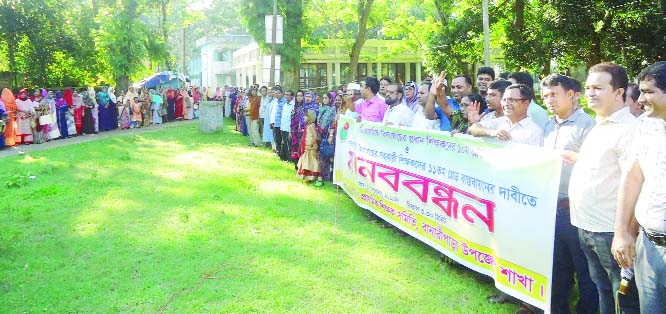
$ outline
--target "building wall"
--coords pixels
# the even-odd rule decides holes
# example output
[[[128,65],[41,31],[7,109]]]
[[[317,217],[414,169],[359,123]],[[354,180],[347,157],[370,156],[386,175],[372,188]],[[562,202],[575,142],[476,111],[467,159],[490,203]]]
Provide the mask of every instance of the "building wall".
[[[394,40],[368,40],[363,47],[359,63],[359,77],[368,76],[382,77],[387,76],[402,83],[412,80],[419,81],[423,78],[422,67],[422,55],[418,52],[411,51],[392,53],[403,45],[402,41]],[[303,53],[301,67],[299,73],[300,81],[299,88],[319,90],[331,90],[340,85],[348,83],[350,79],[348,49],[344,40],[324,40],[325,46],[319,49],[308,49]],[[238,86],[246,87],[256,83],[264,86],[269,79],[262,77],[262,69],[269,66],[264,64],[264,56],[255,42],[235,51],[233,55],[234,65]]]
[[[225,36],[204,37],[196,41],[196,48],[191,55],[189,67],[190,78],[194,86],[222,87],[226,85],[237,85],[236,74],[233,65],[233,51],[234,51],[252,42],[250,35],[223,35]]]

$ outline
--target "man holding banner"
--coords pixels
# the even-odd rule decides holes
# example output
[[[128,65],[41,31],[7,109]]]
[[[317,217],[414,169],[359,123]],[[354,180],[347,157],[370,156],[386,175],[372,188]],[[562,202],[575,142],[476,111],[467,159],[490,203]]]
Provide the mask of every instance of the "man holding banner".
[[[573,165],[571,156],[579,151],[587,135],[595,123],[591,117],[583,112],[575,110],[573,99],[575,93],[573,79],[564,75],[550,74],[541,83],[543,100],[547,107],[555,116],[545,124],[545,135],[544,146],[558,151],[563,154],[563,159],[556,212],[554,243],[551,306],[551,313],[570,313],[569,300],[574,283],[574,274],[577,274],[577,280],[579,291],[579,296],[576,308],[576,314],[597,313],[599,300],[595,285],[590,278],[587,261],[581,247],[578,236],[578,230],[571,224],[568,193],[569,181]]]

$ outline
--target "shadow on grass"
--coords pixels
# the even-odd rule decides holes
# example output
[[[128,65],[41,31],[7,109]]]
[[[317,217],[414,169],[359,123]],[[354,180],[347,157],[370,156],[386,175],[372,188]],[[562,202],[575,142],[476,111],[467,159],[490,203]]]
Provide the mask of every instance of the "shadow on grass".
[[[166,312],[174,313],[207,312],[240,313],[422,313],[427,311],[455,313],[510,313],[513,307],[486,305],[485,296],[493,292],[491,287],[476,284],[469,273],[459,271],[439,262],[438,253],[415,239],[395,237],[394,231],[366,222],[364,214],[343,192],[330,187],[319,189],[301,183],[296,179],[292,164],[280,162],[268,149],[247,148],[247,139],[231,131],[234,127],[227,121],[224,134],[199,134],[196,124],[132,136],[105,139],[3,160],[0,173],[16,172],[25,176],[36,175],[16,188],[0,187],[0,307],[11,312],[155,312],[168,301],[169,294],[196,286],[203,272],[221,270],[222,278],[207,281],[201,288],[173,299]],[[10,175],[0,175],[0,184],[10,179]]]

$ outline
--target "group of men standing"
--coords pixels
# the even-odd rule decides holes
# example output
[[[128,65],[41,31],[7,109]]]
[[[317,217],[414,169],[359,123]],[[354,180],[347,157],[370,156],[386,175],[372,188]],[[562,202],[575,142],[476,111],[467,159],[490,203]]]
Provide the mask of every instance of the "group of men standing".
[[[529,74],[521,72],[511,73],[506,80],[495,80],[493,69],[481,68],[476,79],[481,99],[474,97],[470,78],[460,74],[451,81],[451,97],[446,96],[447,81],[444,73],[417,86],[393,84],[388,79],[365,78],[360,87],[362,101],[349,109],[362,120],[427,129],[437,129],[549,148],[559,152],[563,161],[557,206],[553,261],[551,313],[570,313],[569,302],[574,283],[578,282],[579,296],[576,313],[615,313],[617,307],[624,313],[666,313],[666,188],[658,182],[666,178],[666,71],[666,62],[658,62],[644,69],[638,76],[638,84],[630,83],[625,68],[614,63],[601,63],[591,67],[584,85],[584,94],[588,106],[595,114],[594,119],[584,111],[579,102],[582,86],[580,82],[567,76],[552,73],[540,82],[544,104],[553,115],[550,119],[547,112],[534,102],[533,81]],[[410,107],[411,96],[404,92],[412,87],[418,94]],[[524,305],[516,313],[535,312],[530,306]],[[455,120],[459,115],[464,126]]]

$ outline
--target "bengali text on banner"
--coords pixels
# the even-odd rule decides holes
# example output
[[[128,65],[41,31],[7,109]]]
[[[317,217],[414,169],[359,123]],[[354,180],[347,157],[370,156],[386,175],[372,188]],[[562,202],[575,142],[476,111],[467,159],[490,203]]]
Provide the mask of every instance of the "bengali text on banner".
[[[561,163],[561,159],[552,151],[520,144],[506,144],[435,131],[421,131],[353,120],[341,116],[339,121],[335,155],[334,180],[359,206],[371,211],[416,238],[471,269],[494,278],[496,286],[504,292],[543,309],[549,308],[556,205]]]

